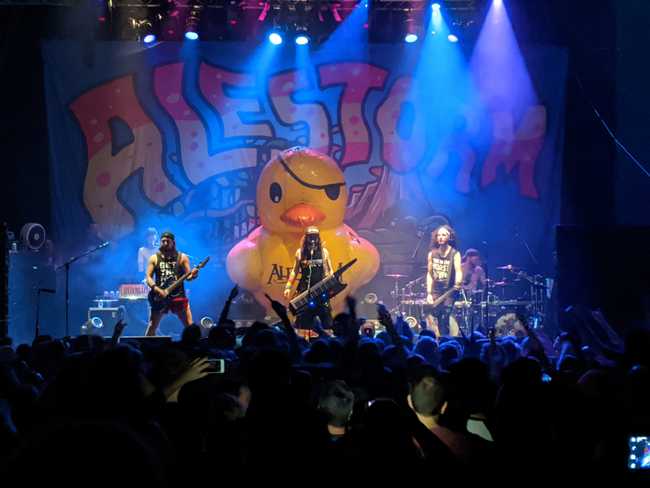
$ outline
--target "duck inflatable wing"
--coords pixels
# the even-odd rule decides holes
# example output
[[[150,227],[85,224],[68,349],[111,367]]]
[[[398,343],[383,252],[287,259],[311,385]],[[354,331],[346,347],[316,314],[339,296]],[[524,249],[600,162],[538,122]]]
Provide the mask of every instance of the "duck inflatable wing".
[[[283,290],[295,260],[295,255],[307,227],[316,225],[319,229],[323,245],[329,250],[332,265],[335,270],[354,258],[358,260],[353,267],[344,273],[343,280],[349,286],[331,301],[334,314],[342,311],[346,298],[372,279],[379,268],[379,255],[377,249],[343,222],[348,196],[343,174],[336,162],[326,155],[304,148],[293,148],[283,152],[266,164],[259,177],[256,192],[256,201],[261,225],[232,248],[227,257],[227,271],[231,279],[241,287],[251,292],[259,302],[270,312],[270,306],[265,294],[287,305],[287,301],[283,296]]]

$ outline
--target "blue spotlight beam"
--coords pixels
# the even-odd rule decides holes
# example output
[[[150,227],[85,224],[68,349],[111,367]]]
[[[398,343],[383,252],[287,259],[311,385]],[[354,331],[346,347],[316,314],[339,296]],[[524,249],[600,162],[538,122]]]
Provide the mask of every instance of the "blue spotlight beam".
[[[417,34],[410,33],[405,36],[404,41],[407,43],[415,43],[418,39],[418,38]]]
[[[344,49],[346,53],[357,56],[361,59],[366,59],[368,47],[368,12],[367,3],[359,3],[355,8],[336,29],[329,37],[325,43],[321,48],[323,51]]]
[[[451,33],[445,21],[444,12],[439,8],[433,7],[426,28],[427,34],[421,40],[417,54],[416,66],[409,95],[409,103],[418,107],[416,119],[411,121],[399,119],[406,125],[410,124],[411,130],[424,132],[431,148],[443,147],[453,139],[458,121],[462,119],[463,108],[471,104],[475,98],[475,93],[469,72],[468,65],[459,45],[448,41],[448,37]],[[423,154],[421,162],[426,165],[435,160],[435,149],[429,153]],[[408,128],[404,127],[406,133]]]
[[[268,39],[271,44],[275,45],[279,45],[283,43],[283,38],[280,33],[275,32],[273,32],[269,34]]]

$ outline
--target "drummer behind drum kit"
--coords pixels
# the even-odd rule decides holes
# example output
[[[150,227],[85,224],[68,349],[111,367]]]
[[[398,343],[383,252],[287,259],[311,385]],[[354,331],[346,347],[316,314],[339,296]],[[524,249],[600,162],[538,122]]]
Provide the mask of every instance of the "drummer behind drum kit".
[[[544,319],[553,281],[540,275],[531,275],[517,267],[510,264],[497,267],[503,274],[500,280],[487,280],[485,289],[473,291],[463,290],[459,291],[450,314],[450,330],[459,329],[466,336],[476,329],[485,332],[494,327],[498,336],[517,335],[526,335],[525,329],[518,317],[523,315],[529,318],[529,327],[536,329],[541,327]],[[385,275],[395,280],[392,296],[394,305],[393,312],[401,313],[412,328],[416,328],[427,312],[426,274],[400,287],[398,282],[408,276],[400,274]]]

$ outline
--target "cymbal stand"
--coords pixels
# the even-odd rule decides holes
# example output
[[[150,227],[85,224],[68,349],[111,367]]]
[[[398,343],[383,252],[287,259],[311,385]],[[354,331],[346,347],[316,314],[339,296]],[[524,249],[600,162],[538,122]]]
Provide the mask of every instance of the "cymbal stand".
[[[395,279],[394,287],[393,291],[391,293],[393,296],[394,301],[393,306],[393,310],[398,312],[400,303],[399,296],[399,278],[395,276],[394,281]]]

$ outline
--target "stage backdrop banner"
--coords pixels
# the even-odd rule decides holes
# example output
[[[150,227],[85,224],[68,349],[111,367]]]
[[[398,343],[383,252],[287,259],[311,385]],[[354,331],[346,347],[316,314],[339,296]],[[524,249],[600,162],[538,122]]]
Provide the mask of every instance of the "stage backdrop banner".
[[[288,46],[271,53],[269,47],[235,43],[162,43],[150,48],[131,42],[79,43],[60,41],[43,43],[48,113],[55,231],[66,252],[72,253],[79,242],[107,240],[137,246],[149,226],[175,231],[179,247],[195,255],[211,254],[214,262],[223,264],[228,251],[259,224],[255,185],[264,165],[281,150],[302,145],[332,156],[343,173],[349,192],[344,222],[378,249],[381,263],[378,275],[402,273],[414,278],[423,274],[431,229],[447,221],[456,229],[461,249],[477,248],[493,267],[512,263],[538,273],[553,269],[554,226],[558,223],[566,67],[566,51],[555,47],[536,46],[525,50],[526,65],[537,97],[528,105],[513,103],[492,84],[481,84],[482,73],[466,61],[466,79],[443,80],[449,73],[441,68],[424,76],[416,54],[405,55],[405,45],[368,45],[361,56],[357,50],[321,49],[302,55]],[[269,267],[268,278],[282,284],[286,278],[291,262]]]

